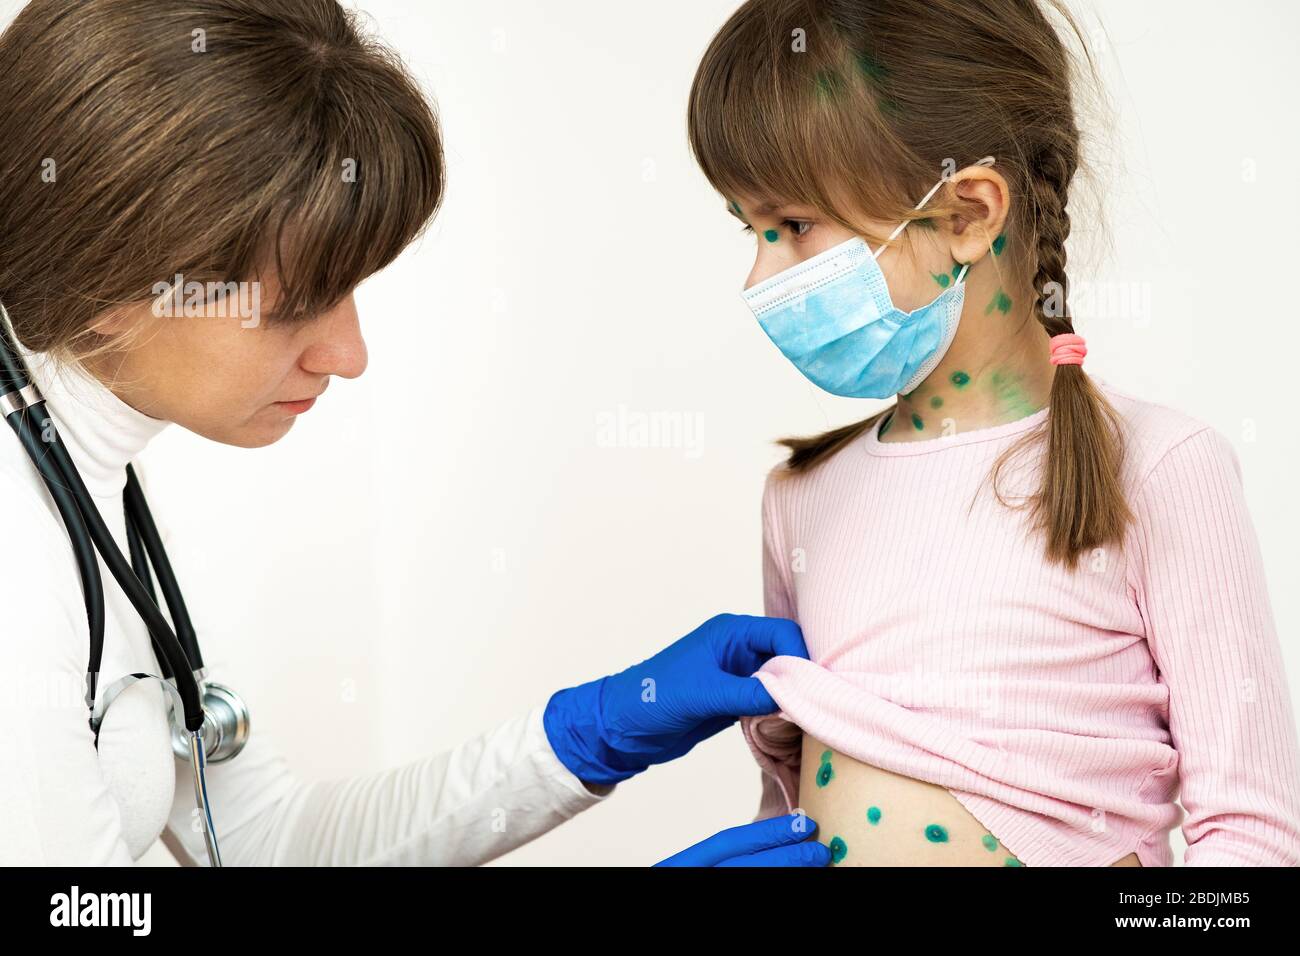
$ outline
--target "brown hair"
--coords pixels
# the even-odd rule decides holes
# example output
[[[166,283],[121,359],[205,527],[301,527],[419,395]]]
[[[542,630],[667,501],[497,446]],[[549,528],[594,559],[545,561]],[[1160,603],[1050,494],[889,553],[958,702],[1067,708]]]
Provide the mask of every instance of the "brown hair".
[[[273,321],[297,322],[329,309],[365,278],[389,264],[428,225],[442,201],[445,166],[436,114],[394,53],[363,34],[356,17],[333,0],[31,0],[0,38],[0,296],[11,316],[16,336],[26,347],[76,361],[96,352],[86,325],[104,310],[156,298],[155,286],[181,274],[188,281],[225,283],[252,279],[264,262],[273,262],[281,290]]]
[[[1070,54],[1035,0],[749,0],[718,30],[700,64],[690,94],[688,127],[691,147],[708,180],[725,196],[748,193],[815,207],[830,219],[879,244],[886,239],[853,218],[861,211],[888,222],[922,219],[933,224],[970,210],[950,186],[938,192],[922,214],[912,208],[946,166],[953,172],[985,155],[994,155],[1013,197],[1000,258],[1032,278],[1036,316],[1050,335],[1073,331],[1068,305],[1065,241],[1071,229],[1066,196],[1080,159],[1080,133],[1075,123]],[[1079,365],[1061,365],[1055,371],[1049,402],[1043,486],[1029,501],[1035,527],[1045,532],[1047,558],[1073,569],[1081,553],[1119,539],[1132,516],[1119,480],[1124,448],[1120,417]],[[850,443],[890,408],[869,418],[815,437],[782,439],[790,452],[784,473],[805,472]],[[1091,54],[1078,25],[1060,0],[1048,2],[1073,30],[1096,74]],[[1043,435],[1033,431],[1001,456],[992,474],[996,496],[999,473],[1010,455]],[[843,209],[846,195],[859,209]]]

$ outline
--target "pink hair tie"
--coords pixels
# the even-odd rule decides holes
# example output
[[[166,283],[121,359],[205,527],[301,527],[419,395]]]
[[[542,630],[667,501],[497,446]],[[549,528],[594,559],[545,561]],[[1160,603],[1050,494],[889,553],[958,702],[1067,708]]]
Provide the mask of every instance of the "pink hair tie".
[[[1074,333],[1061,333],[1050,338],[1050,360],[1053,365],[1071,364],[1082,365],[1087,351],[1084,338]]]

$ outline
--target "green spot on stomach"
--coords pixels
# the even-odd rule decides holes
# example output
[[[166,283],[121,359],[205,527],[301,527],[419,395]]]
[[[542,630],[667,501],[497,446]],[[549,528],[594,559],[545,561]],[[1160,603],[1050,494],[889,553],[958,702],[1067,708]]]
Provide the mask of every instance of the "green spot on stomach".
[[[878,825],[882,815],[880,808],[873,806],[867,809],[867,820],[873,825]]]
[[[827,760],[821,764],[816,776],[816,784],[819,788],[824,787],[833,779],[834,772],[830,762]]]
[[[1007,857],[1004,862],[1004,866],[1011,867],[1018,867],[1023,865],[1019,860],[1013,857]]]
[[[843,860],[847,854],[847,846],[844,840],[838,836],[834,836],[829,843],[829,848],[831,855],[831,860],[832,864],[836,864]]]
[[[941,843],[948,842],[949,837],[945,828],[937,824],[932,824],[926,827],[925,832],[926,839],[933,843]]]
[[[996,851],[998,843],[996,839],[990,834],[985,834],[981,839],[984,847],[991,852]]]

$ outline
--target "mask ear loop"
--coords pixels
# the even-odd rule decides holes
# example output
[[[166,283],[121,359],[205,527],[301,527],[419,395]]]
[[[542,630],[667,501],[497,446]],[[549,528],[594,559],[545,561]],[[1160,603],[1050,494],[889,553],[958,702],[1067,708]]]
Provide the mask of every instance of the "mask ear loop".
[[[887,248],[890,242],[897,238],[912,220],[905,220],[898,225],[888,238],[872,255],[872,259],[878,259],[879,255]],[[945,177],[933,186],[925,196],[913,209],[918,211],[925,206],[938,190],[949,180]],[[996,161],[994,156],[986,156],[972,164],[988,167],[993,165]],[[963,280],[970,264],[962,264],[962,268],[955,280],[954,285],[960,284]]]

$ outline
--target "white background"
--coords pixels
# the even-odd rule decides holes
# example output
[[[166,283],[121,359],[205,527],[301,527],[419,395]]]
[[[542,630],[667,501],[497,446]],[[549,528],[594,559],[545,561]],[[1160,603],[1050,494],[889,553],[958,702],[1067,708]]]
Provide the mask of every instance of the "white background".
[[[646,8],[603,0],[500,1],[465,4],[367,0],[361,5],[438,101],[448,150],[449,190],[444,210],[423,242],[357,292],[371,363],[362,379],[338,382],[277,446],[253,451],[218,446],[171,427],[146,456],[154,509],[171,528],[189,602],[208,619],[204,646],[237,662],[258,732],[273,735],[304,779],[373,771],[444,749],[544,701],[553,690],[617,670],[649,655],[721,610],[761,614],[759,501],[764,472],[781,457],[771,440],[860,419],[882,403],[834,399],[809,386],[764,337],[738,297],[753,250],[691,160],[685,137],[686,97],[698,58],[736,0],[679,0]],[[1114,113],[1097,121],[1092,190],[1107,198],[1106,225],[1072,202],[1071,282],[1136,290],[1136,309],[1076,310],[1076,328],[1089,339],[1088,368],[1122,389],[1186,411],[1221,429],[1239,451],[1293,687],[1299,675],[1295,484],[1297,457],[1294,273],[1300,259],[1294,59],[1300,16],[1292,2],[1249,0],[1224,17],[1222,5],[1184,0],[1072,2],[1091,30]],[[753,818],[760,775],[735,727],[681,758],[622,785],[611,799],[501,861],[507,864],[649,864],[711,833]],[[678,414],[694,430],[674,447],[636,448],[602,441],[602,416]],[[171,862],[160,844],[145,861]]]

